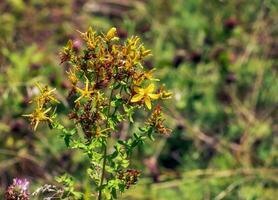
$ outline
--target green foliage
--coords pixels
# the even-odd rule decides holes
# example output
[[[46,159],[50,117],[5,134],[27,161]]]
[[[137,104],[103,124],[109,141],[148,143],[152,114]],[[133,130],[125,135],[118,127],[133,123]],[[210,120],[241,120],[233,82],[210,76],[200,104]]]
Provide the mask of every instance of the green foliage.
[[[74,181],[73,178],[66,174],[62,176],[56,178],[57,182],[62,184],[64,186],[63,189],[63,195],[60,197],[63,199],[69,199],[67,198],[71,197],[75,199],[81,199],[83,198],[83,194],[80,192],[75,191],[74,185]]]

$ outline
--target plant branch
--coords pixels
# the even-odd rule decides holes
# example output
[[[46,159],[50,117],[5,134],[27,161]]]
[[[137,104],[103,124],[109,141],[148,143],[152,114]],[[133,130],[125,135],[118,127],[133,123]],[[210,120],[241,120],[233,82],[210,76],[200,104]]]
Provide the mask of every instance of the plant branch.
[[[103,163],[102,167],[101,178],[99,188],[98,200],[101,200],[102,198],[102,188],[104,180],[105,170],[106,166],[107,154],[107,140],[102,144],[103,146],[102,145],[103,157]],[[108,122],[110,115],[110,110],[112,98],[114,89],[112,89],[111,92],[109,100],[109,103],[107,113],[106,128],[108,127]]]

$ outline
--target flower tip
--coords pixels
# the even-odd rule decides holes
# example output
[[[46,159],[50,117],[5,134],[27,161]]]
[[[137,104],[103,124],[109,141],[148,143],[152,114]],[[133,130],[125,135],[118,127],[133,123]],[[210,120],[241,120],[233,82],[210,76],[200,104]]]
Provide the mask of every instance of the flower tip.
[[[107,40],[117,40],[120,38],[116,37],[117,33],[117,29],[114,27],[113,27],[107,32],[106,36]]]

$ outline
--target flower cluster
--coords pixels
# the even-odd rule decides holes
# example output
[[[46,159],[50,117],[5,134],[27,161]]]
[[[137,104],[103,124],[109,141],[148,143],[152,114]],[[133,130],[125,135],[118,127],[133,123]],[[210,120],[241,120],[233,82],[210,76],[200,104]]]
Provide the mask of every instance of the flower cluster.
[[[153,77],[154,69],[150,70],[144,68],[143,62],[146,57],[151,55],[150,50],[146,49],[138,37],[132,37],[127,39],[125,43],[121,43],[118,37],[116,28],[112,28],[106,33],[99,34],[90,27],[86,32],[80,33],[83,40],[84,47],[80,47],[78,52],[74,48],[73,42],[69,41],[60,54],[61,60],[61,64],[66,63],[66,75],[70,83],[68,99],[70,105],[68,117],[75,125],[73,129],[69,130],[64,127],[50,114],[51,104],[58,102],[53,95],[54,90],[50,90],[47,86],[43,87],[39,86],[40,95],[33,100],[37,105],[33,113],[24,116],[31,118],[31,123],[36,129],[40,121],[46,121],[54,128],[61,130],[67,146],[74,148],[79,148],[87,154],[90,160],[90,167],[87,171],[97,186],[95,195],[101,200],[104,194],[106,199],[113,199],[117,198],[117,189],[122,192],[136,182],[139,175],[139,171],[126,169],[130,166],[131,154],[138,144],[143,144],[143,140],[150,137],[155,128],[161,133],[165,134],[169,132],[162,124],[162,118],[161,110],[155,109],[150,120],[145,125],[144,129],[140,129],[140,133],[130,134],[125,141],[113,137],[114,133],[120,131],[120,124],[126,121],[133,123],[135,110],[150,111],[157,102],[157,101],[169,98],[172,94],[163,88],[158,86],[159,80]],[[108,152],[108,144],[116,144],[110,148]],[[82,129],[83,134],[75,134]],[[119,187],[124,183],[125,187]]]
[[[13,178],[13,183],[7,189],[5,195],[5,200],[29,200],[29,195],[28,190],[29,182],[25,179],[21,179],[15,178],[14,180]]]
[[[151,54],[150,50],[146,50],[138,37],[132,37],[128,39],[125,44],[120,44],[116,29],[112,28],[105,34],[98,34],[91,28],[86,32],[80,34],[87,46],[83,49],[83,53],[75,52],[73,46],[73,42],[69,41],[67,45],[63,50],[61,54],[61,63],[67,62],[71,64],[67,72],[68,79],[71,83],[71,89],[70,96],[75,97],[74,102],[75,106],[73,111],[70,114],[70,118],[80,125],[85,134],[88,138],[95,136],[105,135],[105,130],[115,129],[108,126],[105,119],[110,112],[112,106],[115,107],[114,113],[124,108],[119,106],[114,106],[114,102],[120,103],[126,107],[136,106],[140,107],[145,104],[148,109],[152,109],[152,101],[165,97],[165,92],[155,91],[154,81],[159,81],[152,76],[153,70],[145,70],[142,64],[144,59]],[[170,92],[166,95],[170,96]]]
[[[131,185],[133,185],[137,183],[138,179],[139,175],[140,177],[140,172],[138,170],[134,169],[127,169],[127,170],[120,172],[118,176],[119,180],[121,180],[126,188],[127,189],[129,189]]]
[[[160,105],[157,105],[150,117],[147,121],[146,123],[149,127],[154,128],[155,131],[163,135],[168,135],[171,131],[170,129],[165,127],[163,123],[165,120],[163,116],[162,110]]]

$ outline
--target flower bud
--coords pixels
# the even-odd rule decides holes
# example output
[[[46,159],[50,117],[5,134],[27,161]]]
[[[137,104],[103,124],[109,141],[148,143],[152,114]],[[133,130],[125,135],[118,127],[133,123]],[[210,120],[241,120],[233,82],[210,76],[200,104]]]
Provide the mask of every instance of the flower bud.
[[[115,27],[114,27],[112,28],[107,32],[106,37],[106,38],[108,41],[113,40],[117,40],[120,38],[116,37],[117,31]]]

